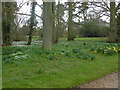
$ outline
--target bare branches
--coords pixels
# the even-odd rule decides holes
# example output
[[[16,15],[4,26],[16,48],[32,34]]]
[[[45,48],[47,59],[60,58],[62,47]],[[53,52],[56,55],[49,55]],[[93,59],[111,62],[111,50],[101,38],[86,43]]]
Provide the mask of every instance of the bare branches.
[[[20,5],[18,7],[19,9],[23,7],[21,6],[24,6],[27,2],[22,3],[24,2],[20,3]]]
[[[119,10],[120,8],[120,2],[117,6],[117,10]]]
[[[98,3],[92,3],[93,6],[102,8],[103,9],[105,10],[103,11],[110,11],[110,9],[107,5],[106,3],[106,5],[101,3],[102,2]],[[106,7],[107,7],[107,8],[106,9]]]
[[[42,9],[43,9],[43,5],[39,5],[37,2],[36,6],[37,5]]]
[[[15,13],[21,15],[32,16],[29,14],[19,13]]]
[[[110,9],[106,2],[102,0],[102,1],[107,8],[109,11]]]
[[[32,16],[29,14],[19,13],[15,13],[21,15]],[[36,14],[34,15],[36,16],[41,19],[42,19],[42,17]]]

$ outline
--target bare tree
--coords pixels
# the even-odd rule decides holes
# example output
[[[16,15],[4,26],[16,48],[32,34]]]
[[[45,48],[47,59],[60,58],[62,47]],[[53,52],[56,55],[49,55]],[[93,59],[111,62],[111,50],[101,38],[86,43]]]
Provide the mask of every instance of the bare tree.
[[[120,29],[116,27],[119,27],[119,14],[118,10],[120,9],[120,3],[118,2],[115,1],[117,0],[110,0],[110,3],[108,0],[108,2],[104,0],[102,0],[102,2],[97,3],[93,3],[94,6],[102,8],[102,9],[101,13],[102,11],[101,16],[106,16],[110,17],[110,26],[108,38],[108,42],[111,43],[117,42],[117,39],[119,35],[118,36],[119,30]]]
[[[29,37],[27,45],[30,45],[32,41],[33,26],[35,25],[35,8],[36,2],[32,2],[31,17],[30,18],[30,24],[29,28],[30,26]]]

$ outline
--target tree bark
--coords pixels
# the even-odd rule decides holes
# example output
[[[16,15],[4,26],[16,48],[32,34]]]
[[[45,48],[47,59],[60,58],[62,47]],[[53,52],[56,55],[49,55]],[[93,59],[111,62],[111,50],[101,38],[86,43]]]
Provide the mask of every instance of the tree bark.
[[[118,13],[117,22],[117,27],[118,25],[117,29],[118,27],[117,37],[117,41],[120,41],[120,13]]]
[[[4,19],[2,23],[2,36],[3,36],[3,46],[10,46],[11,45],[11,40],[10,40],[10,22],[8,21],[8,19],[6,20],[6,22],[4,22]],[[7,17],[5,17],[5,18],[8,18],[8,14]],[[4,17],[3,17],[4,18]],[[8,22],[7,22],[8,21]]]
[[[114,2],[110,2],[110,27],[108,39],[108,42],[113,43],[115,43],[117,40],[117,25],[116,16],[115,18],[116,13],[115,0]]]
[[[52,24],[53,26],[52,19],[52,2],[43,2],[43,47],[42,45],[43,49],[51,49],[52,47]]]
[[[11,24],[12,20],[11,22],[12,18],[12,11],[11,7],[10,7],[12,3],[8,2],[2,2],[2,9],[3,7],[2,14],[2,34],[3,44],[1,45],[6,46],[10,46],[11,45],[10,34],[10,30]]]
[[[73,17],[72,8],[72,2],[68,2],[69,8],[69,12],[68,25],[68,41],[74,40],[74,36],[73,27],[72,15]]]
[[[55,3],[53,1],[52,6],[53,18],[53,29],[52,27],[53,32],[52,39],[53,43],[57,43],[58,41],[58,37],[57,33],[58,31],[56,27],[55,22],[57,18],[55,18],[59,16],[56,16],[55,7]]]
[[[2,14],[0,14],[0,45],[1,47],[3,42],[2,41]],[[0,13],[2,13],[2,2],[0,0]]]

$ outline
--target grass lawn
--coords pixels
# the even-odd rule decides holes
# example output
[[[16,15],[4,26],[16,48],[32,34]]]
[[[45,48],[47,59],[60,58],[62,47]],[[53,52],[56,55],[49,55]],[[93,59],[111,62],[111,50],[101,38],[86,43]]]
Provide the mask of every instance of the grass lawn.
[[[41,47],[41,43],[40,45],[36,45],[17,47],[4,47],[3,50],[3,67],[2,73],[3,71],[2,79],[3,79],[2,83],[3,88],[68,88],[78,86],[85,83],[98,78],[105,76],[105,75],[118,70],[118,53],[112,50],[112,48],[118,50],[117,44],[107,44],[98,40],[97,41],[89,42],[89,40],[86,41],[82,39],[80,42],[79,40],[67,42],[68,41],[62,41],[54,45],[52,50],[48,51],[42,50]]]
[[[91,42],[96,41],[106,41],[107,39],[107,37],[90,37],[92,38],[88,37],[82,37],[80,38],[75,38],[75,40],[82,41],[89,41],[87,42],[93,41]],[[67,38],[60,38],[59,41],[67,41]]]

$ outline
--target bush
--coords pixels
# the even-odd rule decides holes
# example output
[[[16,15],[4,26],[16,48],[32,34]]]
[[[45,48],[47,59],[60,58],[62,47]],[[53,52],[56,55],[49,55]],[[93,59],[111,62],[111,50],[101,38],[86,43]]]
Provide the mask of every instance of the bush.
[[[107,27],[103,25],[99,25],[97,22],[93,21],[88,21],[87,23],[86,21],[80,29],[79,28],[80,32],[80,36],[87,37],[104,37],[108,35],[108,27]]]

